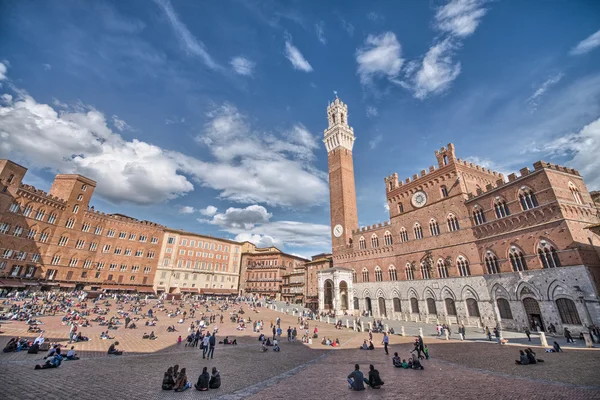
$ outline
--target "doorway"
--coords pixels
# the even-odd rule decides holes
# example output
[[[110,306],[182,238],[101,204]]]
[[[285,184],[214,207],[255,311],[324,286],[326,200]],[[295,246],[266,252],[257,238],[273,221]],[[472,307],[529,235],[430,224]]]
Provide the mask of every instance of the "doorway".
[[[379,313],[380,317],[387,318],[386,306],[386,302],[384,298],[383,297],[379,297],[378,299],[378,303]]]
[[[545,331],[545,329],[539,304],[535,299],[531,298],[523,298],[523,303],[529,324],[531,330],[538,331]]]
[[[372,315],[372,305],[370,297],[366,297],[365,300],[365,310],[370,314],[368,315]]]

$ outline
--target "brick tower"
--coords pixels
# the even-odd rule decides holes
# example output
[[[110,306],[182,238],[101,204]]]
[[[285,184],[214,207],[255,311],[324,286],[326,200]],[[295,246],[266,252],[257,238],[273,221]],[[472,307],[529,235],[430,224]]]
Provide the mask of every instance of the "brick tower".
[[[330,210],[332,241],[332,248],[334,253],[344,248],[352,239],[352,230],[358,229],[358,222],[354,176],[352,150],[355,137],[352,129],[348,124],[348,115],[347,106],[337,98],[327,107],[328,127],[324,132],[324,141],[328,154],[328,160],[330,195]]]

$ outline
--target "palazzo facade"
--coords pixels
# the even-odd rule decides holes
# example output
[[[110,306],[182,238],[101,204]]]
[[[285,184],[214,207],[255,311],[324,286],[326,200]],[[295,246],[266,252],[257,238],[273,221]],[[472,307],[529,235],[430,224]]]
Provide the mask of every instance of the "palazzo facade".
[[[453,143],[435,151],[436,164],[402,181],[394,174],[384,179],[389,215],[389,221],[363,227],[358,226],[352,151],[355,138],[348,121],[348,107],[337,98],[327,109],[329,126],[325,131],[324,142],[328,150],[333,267],[349,271],[351,278],[351,305],[341,302],[327,303],[326,299],[339,297],[338,285],[350,286],[350,282],[334,282],[327,270],[320,272],[323,281],[319,295],[320,307],[324,312],[333,307],[337,314],[357,310],[381,318],[494,326],[498,325],[506,329],[546,328],[552,323],[560,332],[565,325],[576,332],[591,324],[600,324],[600,305],[598,295],[600,284],[600,237],[590,227],[600,222],[598,209],[578,172],[573,169],[541,161],[506,178],[501,174],[457,158]]]

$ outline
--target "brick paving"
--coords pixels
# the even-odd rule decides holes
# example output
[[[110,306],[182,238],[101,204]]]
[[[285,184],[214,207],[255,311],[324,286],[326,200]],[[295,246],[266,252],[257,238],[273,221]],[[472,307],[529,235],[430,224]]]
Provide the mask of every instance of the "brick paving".
[[[391,367],[391,354],[397,350],[406,359],[411,349],[412,337],[391,337],[390,356],[384,355],[379,334],[374,337],[376,351],[359,351],[358,346],[367,335],[345,329],[339,330],[320,322],[316,323],[322,337],[338,338],[343,345],[339,348],[327,348],[316,342],[310,345],[282,340],[282,351],[261,353],[256,334],[250,330],[238,332],[225,314],[224,324],[219,324],[219,341],[227,335],[238,340],[239,346],[217,345],[214,361],[201,360],[201,351],[175,344],[180,333],[185,338],[189,324],[177,325],[174,320],[162,315],[157,327],[111,331],[125,352],[123,356],[107,356],[106,351],[111,342],[97,339],[104,327],[79,328],[93,341],[74,344],[82,360],[65,362],[57,369],[34,371],[33,366],[41,361],[43,354],[31,355],[25,352],[0,354],[0,392],[3,399],[54,399],[66,397],[104,399],[138,398],[161,399],[180,398],[263,399],[326,398],[329,394],[341,398],[397,398],[403,396],[432,399],[453,397],[468,398],[492,398],[587,399],[600,399],[600,353],[596,350],[576,350],[558,354],[537,353],[546,363],[529,366],[514,365],[519,347],[484,343],[426,340],[433,358],[425,362],[425,371],[402,370]],[[187,368],[188,378],[194,383],[203,366],[216,367],[221,371],[223,385],[220,389],[202,393],[192,390],[182,393],[160,391],[163,374],[167,367],[175,364]],[[365,373],[371,362],[377,367],[386,383],[381,390],[358,393],[348,390],[345,379],[357,361]],[[261,308],[260,315],[250,311],[245,316],[266,321],[265,335],[269,333],[269,320],[282,317],[282,329],[296,325],[296,317]],[[65,344],[69,328],[60,324],[60,317],[42,317],[46,337],[61,339]],[[24,322],[2,322],[0,345],[4,346],[10,337],[19,335],[32,338],[38,335],[27,335]],[[141,336],[153,328],[158,337],[156,341],[141,340]],[[172,323],[182,332],[166,333],[166,326]],[[311,321],[311,332],[316,322]]]

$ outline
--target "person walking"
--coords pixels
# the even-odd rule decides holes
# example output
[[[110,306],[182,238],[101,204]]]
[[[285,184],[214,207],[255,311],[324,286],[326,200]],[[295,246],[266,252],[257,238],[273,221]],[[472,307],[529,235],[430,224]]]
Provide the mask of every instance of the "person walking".
[[[384,332],[383,340],[382,343],[384,344],[384,348],[386,355],[389,355],[388,349],[389,339],[387,332]]]
[[[214,351],[216,343],[216,335],[214,334],[210,336],[209,341],[209,350],[207,355],[207,359],[209,358],[214,359]]]
[[[526,327],[524,332],[526,335],[528,339],[528,341],[532,342],[531,341],[531,332],[529,328],[527,327]]]
[[[565,327],[564,330],[564,335],[567,340],[567,343],[575,343],[570,332],[568,328]]]

